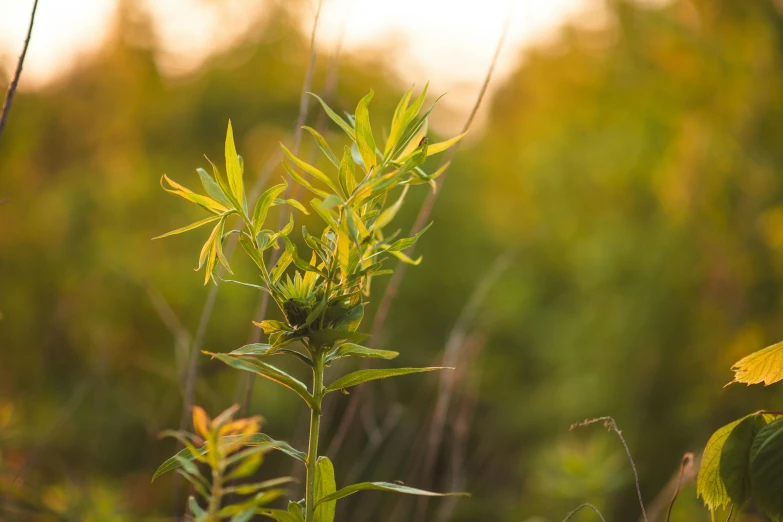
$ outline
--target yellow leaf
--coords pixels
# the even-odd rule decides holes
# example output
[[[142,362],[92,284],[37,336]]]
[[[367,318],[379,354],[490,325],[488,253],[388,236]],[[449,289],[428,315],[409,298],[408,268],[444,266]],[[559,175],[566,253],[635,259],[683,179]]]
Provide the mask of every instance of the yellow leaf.
[[[210,420],[207,414],[204,409],[197,405],[192,408],[193,424],[195,429],[202,437],[206,438],[208,437]]]
[[[733,382],[751,384],[758,384],[763,382],[765,386],[783,380],[783,341],[753,353],[745,357],[733,365],[732,369],[735,373]]]
[[[431,156],[438,153],[442,152],[446,150],[455,144],[463,138],[467,134],[467,130],[466,132],[448,140],[441,142],[436,143],[428,146],[427,156]]]

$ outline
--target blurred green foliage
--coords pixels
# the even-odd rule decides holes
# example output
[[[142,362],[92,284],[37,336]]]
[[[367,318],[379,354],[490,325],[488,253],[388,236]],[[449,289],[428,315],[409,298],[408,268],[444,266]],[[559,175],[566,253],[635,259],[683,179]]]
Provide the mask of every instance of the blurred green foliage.
[[[595,502],[611,520],[632,520],[639,516],[632,476],[618,441],[597,427],[568,433],[568,425],[585,417],[612,414],[624,432],[639,468],[643,495],[651,501],[676,471],[684,451],[700,452],[710,433],[729,421],[761,408],[775,409],[775,389],[720,387],[731,378],[729,367],[742,356],[782,338],[783,228],[783,18],[774,1],[677,0],[662,6],[611,1],[604,29],[566,28],[555,41],[523,53],[518,70],[497,89],[483,134],[463,148],[451,168],[432,219],[437,223],[417,250],[428,261],[408,272],[378,348],[406,347],[400,365],[420,366],[436,362],[461,307],[497,254],[519,245],[521,253],[484,302],[453,408],[433,488],[446,489],[453,474],[454,418],[466,404],[474,404],[466,443],[465,486],[474,496],[455,505],[454,521],[560,519],[580,502]],[[220,158],[225,124],[231,117],[248,174],[259,171],[295,121],[308,50],[305,38],[294,30],[296,11],[283,6],[248,38],[186,78],[165,78],[156,69],[154,40],[143,17],[126,12],[104,49],[43,90],[19,93],[0,143],[0,196],[12,198],[0,210],[0,408],[0,482],[14,510],[32,504],[68,520],[156,520],[172,513],[173,480],[149,481],[152,472],[174,447],[155,435],[180,419],[183,364],[208,289],[197,289],[200,274],[181,275],[202,239],[195,234],[155,243],[149,238],[201,217],[197,210],[175,203],[158,188],[161,173],[198,183],[192,167],[204,155]],[[411,449],[431,418],[436,388],[427,383],[377,390],[350,429],[339,454],[362,480],[395,477],[415,486],[415,464],[426,449]],[[335,107],[344,110],[372,87],[378,101],[395,99],[404,90],[378,54],[342,57]],[[204,348],[226,352],[247,341],[256,294],[248,289],[223,284]],[[306,433],[305,420],[286,413],[297,399],[258,381],[252,407],[265,415],[270,434]],[[338,508],[338,520],[402,520],[415,511],[415,502],[369,494]],[[241,388],[234,372],[203,360],[197,401],[216,412],[233,402]],[[385,456],[365,464],[366,426],[382,422],[398,401],[406,406],[383,445]],[[689,483],[675,505],[673,520],[709,520]],[[264,467],[272,476],[289,474],[290,465],[272,455]],[[328,62],[321,59],[315,79],[315,92],[322,91]],[[572,520],[592,520],[595,514],[583,512]],[[394,110],[378,103],[379,115]],[[238,260],[234,271],[250,271]],[[326,426],[327,441],[337,427]]]

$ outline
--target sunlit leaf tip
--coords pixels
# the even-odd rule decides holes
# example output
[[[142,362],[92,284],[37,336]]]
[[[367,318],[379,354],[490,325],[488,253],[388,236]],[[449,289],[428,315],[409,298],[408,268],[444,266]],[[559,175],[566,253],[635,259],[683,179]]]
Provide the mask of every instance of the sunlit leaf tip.
[[[741,359],[732,366],[732,369],[735,373],[732,383],[758,384],[762,383],[766,386],[783,380],[783,341],[753,353]]]

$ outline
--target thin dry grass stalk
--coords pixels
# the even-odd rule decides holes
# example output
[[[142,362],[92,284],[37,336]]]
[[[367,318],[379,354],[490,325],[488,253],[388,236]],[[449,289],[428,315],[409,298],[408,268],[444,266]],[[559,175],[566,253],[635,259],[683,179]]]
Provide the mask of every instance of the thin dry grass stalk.
[[[602,422],[605,428],[615,432],[623,445],[632,468],[634,476],[636,489],[641,510],[644,522],[648,522],[648,520],[641,492],[639,477],[636,466],[626,441],[613,418],[609,416],[595,418],[583,420],[585,421],[572,424],[570,428],[572,430],[576,428],[590,425],[596,423]]]
[[[453,328],[450,333],[445,347],[442,364],[449,367],[456,366],[457,362],[461,359],[466,337],[473,324],[478,313],[495,283],[508,268],[516,254],[514,249],[510,249],[502,254],[495,260],[479,282],[465,304]],[[431,484],[434,467],[442,445],[445,427],[449,409],[457,382],[457,375],[449,373],[440,376],[439,388],[431,426],[427,442],[427,451],[424,458],[421,483],[424,488]],[[424,520],[428,503],[426,498],[419,499],[416,520]]]
[[[18,60],[15,72],[6,94],[3,105],[2,112],[0,115],[0,136],[2,135],[13,98],[17,89],[22,70],[32,33],[38,2],[38,0],[35,0],[33,6],[27,33],[24,43],[22,51]]]
[[[397,293],[406,268],[405,263],[398,263],[393,275],[387,286],[373,320],[371,328],[369,342],[371,347],[376,348],[391,305]],[[492,59],[470,114],[463,127],[463,133],[469,130],[483,102],[501,52],[505,43],[511,18],[510,13],[507,17]],[[365,387],[359,387],[352,395],[348,405],[328,448],[328,455],[334,455],[338,452],[344,441],[348,430],[352,423],[363,395]],[[436,199],[441,190],[437,190],[429,193],[421,207],[409,236],[413,236],[421,230],[431,214]],[[452,160],[460,145],[459,143],[448,151],[440,166],[445,165]],[[441,189],[448,170],[437,181],[437,188]],[[411,254],[412,247],[407,253]]]
[[[592,504],[588,503],[584,503],[573,510],[564,518],[562,522],[566,522],[574,516],[580,511],[585,508],[588,508],[593,510],[603,522],[606,522],[605,518],[597,508]]]

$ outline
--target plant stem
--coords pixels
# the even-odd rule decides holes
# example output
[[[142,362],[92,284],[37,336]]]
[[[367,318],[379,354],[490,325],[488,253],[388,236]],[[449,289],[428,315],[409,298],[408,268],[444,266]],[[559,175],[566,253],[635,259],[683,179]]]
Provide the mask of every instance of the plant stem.
[[[208,508],[208,516],[207,520],[210,522],[219,522],[218,514],[220,507],[222,496],[223,477],[222,470],[218,468],[213,468],[212,473],[212,496]]]
[[[306,522],[313,522],[315,510],[315,494],[318,451],[318,445],[321,415],[321,403],[323,396],[323,387],[324,357],[319,346],[315,355],[314,360],[315,366],[313,370],[313,395],[315,399],[316,408],[311,409],[310,429],[309,444],[307,458],[306,509]]]

